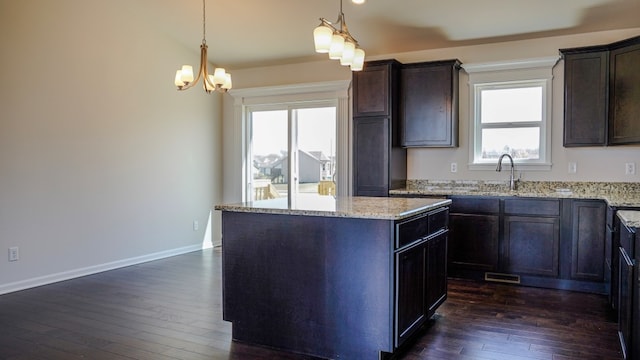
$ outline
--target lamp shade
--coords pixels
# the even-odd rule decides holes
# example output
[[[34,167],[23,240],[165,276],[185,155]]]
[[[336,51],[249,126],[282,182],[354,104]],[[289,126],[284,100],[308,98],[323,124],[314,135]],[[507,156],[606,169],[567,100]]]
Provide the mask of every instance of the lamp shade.
[[[182,74],[182,71],[177,69],[174,81],[174,84],[179,87],[181,87],[185,85],[181,78]]]
[[[363,68],[365,56],[365,51],[357,47],[354,51],[354,56],[353,60],[351,64],[351,70],[354,71],[361,71]]]
[[[226,70],[223,68],[215,68],[213,76],[213,80],[214,84],[218,85],[222,85],[225,82],[226,78]]]
[[[345,41],[344,39],[341,35],[335,34],[332,36],[332,40],[329,53],[329,58],[335,60],[339,59],[342,57],[342,53],[344,48]]]
[[[224,89],[228,90],[232,88],[232,83],[231,74],[227,73],[225,75],[225,80],[221,87]]]
[[[354,57],[355,48],[355,44],[354,43],[350,41],[346,41],[344,45],[344,47],[342,55],[340,59],[340,63],[345,66],[349,66],[352,64]]]
[[[314,34],[315,51],[318,53],[328,53],[332,42],[333,30],[329,27],[322,24],[314,29],[313,36]]]
[[[188,65],[183,65],[181,71],[181,81],[186,84],[191,83],[194,79],[193,70],[192,66]]]

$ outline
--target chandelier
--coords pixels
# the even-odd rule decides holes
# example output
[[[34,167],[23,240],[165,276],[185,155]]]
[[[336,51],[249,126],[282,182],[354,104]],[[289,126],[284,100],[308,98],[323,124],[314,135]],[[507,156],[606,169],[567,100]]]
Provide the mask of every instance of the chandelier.
[[[232,88],[231,74],[227,73],[224,68],[215,68],[213,75],[209,74],[207,66],[208,66],[206,35],[205,0],[203,0],[202,9],[203,7],[203,35],[202,42],[200,46],[201,51],[200,60],[200,66],[195,80],[192,66],[188,65],[183,65],[181,69],[177,70],[174,82],[178,90],[186,90],[194,86],[202,77],[203,81],[203,88],[207,93],[211,93],[212,91],[225,92]]]
[[[365,54],[364,50],[359,48],[357,40],[349,33],[342,8],[342,0],[340,0],[340,10],[337,19],[335,23],[338,27],[333,24],[324,18],[320,18],[320,25],[313,30],[314,37],[315,49],[317,53],[328,53],[330,59],[339,60],[341,65],[350,66],[352,71],[359,71],[363,69]],[[364,1],[354,1],[354,3],[361,3]]]

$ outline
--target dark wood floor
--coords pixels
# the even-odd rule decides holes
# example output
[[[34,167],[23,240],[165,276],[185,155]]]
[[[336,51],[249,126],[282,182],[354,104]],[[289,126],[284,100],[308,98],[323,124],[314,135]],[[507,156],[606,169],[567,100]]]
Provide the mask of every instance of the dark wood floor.
[[[306,357],[231,342],[230,324],[221,320],[221,256],[218,250],[205,250],[0,296],[0,359],[289,359],[310,359]],[[607,316],[604,296],[452,280],[448,300],[440,309],[424,333],[400,358],[410,359],[621,359],[617,341],[616,326]]]

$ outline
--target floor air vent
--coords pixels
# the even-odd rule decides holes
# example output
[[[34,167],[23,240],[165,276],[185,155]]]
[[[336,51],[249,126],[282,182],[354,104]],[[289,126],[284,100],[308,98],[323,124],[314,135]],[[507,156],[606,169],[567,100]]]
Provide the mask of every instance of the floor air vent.
[[[520,284],[520,277],[519,275],[507,274],[497,273],[485,272],[485,281],[499,282],[506,283],[516,284]]]

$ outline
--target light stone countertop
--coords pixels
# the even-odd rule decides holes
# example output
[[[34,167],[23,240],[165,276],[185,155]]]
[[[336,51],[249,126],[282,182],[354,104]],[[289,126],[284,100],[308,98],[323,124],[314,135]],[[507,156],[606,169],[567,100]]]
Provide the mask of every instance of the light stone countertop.
[[[629,227],[636,228],[640,228],[640,211],[624,210],[619,210],[621,211],[617,211],[617,216],[621,219],[622,223]]]
[[[292,199],[291,204],[284,198],[233,204],[223,204],[215,206],[215,210],[242,212],[297,215],[355,218],[398,220],[441,207],[449,205],[451,200],[440,198],[405,198],[383,197],[341,197],[309,195],[301,195]]]
[[[610,206],[617,207],[640,207],[640,183],[568,182],[537,182],[531,181],[519,182],[516,191],[510,191],[507,183],[502,182],[474,181],[465,180],[461,181],[439,180],[408,180],[406,188],[389,191],[391,195],[446,196],[458,195],[479,196],[506,196],[548,198],[602,199]]]

